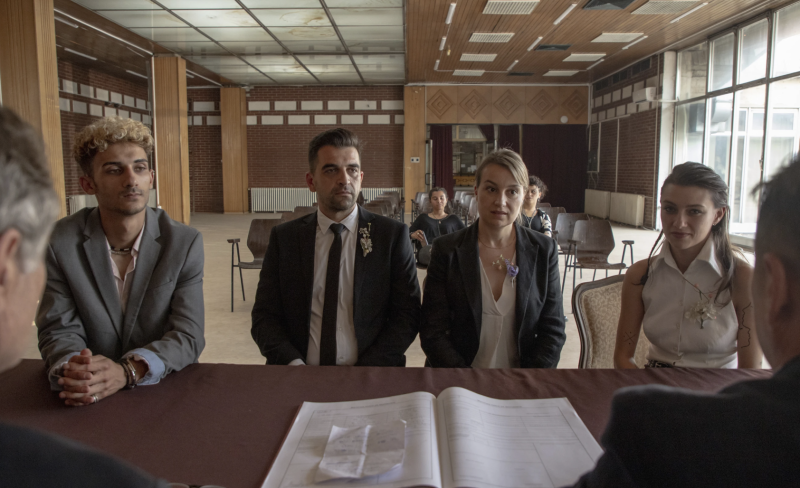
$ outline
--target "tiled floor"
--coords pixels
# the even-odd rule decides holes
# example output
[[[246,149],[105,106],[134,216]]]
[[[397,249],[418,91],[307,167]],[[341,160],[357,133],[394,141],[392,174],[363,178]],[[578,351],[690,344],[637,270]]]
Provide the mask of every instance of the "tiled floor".
[[[251,260],[252,256],[245,244],[250,222],[253,218],[280,218],[277,214],[224,215],[220,214],[193,214],[191,225],[201,231],[204,239],[205,261],[205,279],[204,283],[206,328],[206,347],[200,358],[201,362],[253,364],[265,363],[250,335],[250,314],[258,281],[258,270],[244,270],[244,289],[246,301],[242,301],[242,296],[237,269],[234,285],[234,313],[230,312],[230,280],[231,246],[225,241],[229,238],[238,237],[242,240],[242,260]],[[567,315],[567,340],[561,355],[560,368],[577,368],[580,351],[580,343],[571,311],[572,274],[569,274],[564,295],[565,311]],[[636,259],[645,259],[657,236],[656,232],[615,225],[614,229],[615,239],[620,243],[611,254],[610,262],[619,261],[622,254],[621,240],[635,240],[634,255]],[[417,339],[407,352],[408,366],[416,367],[423,366],[425,358]],[[35,328],[31,330],[32,341],[24,357],[40,358],[35,341]],[[592,272],[584,272],[583,279],[578,278],[578,282],[591,281]],[[423,270],[419,274],[420,284],[425,275]],[[563,274],[563,258],[560,269]],[[598,278],[605,275],[598,272]]]

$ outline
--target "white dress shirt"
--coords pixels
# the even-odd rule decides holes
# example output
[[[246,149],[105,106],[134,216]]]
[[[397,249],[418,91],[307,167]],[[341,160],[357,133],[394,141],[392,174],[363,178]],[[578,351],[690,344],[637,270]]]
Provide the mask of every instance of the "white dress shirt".
[[[358,206],[356,205],[351,213],[340,222],[345,226],[341,234],[342,248],[340,264],[336,340],[337,348],[336,365],[354,365],[358,359],[358,350],[354,327],[353,308],[354,267],[358,241]],[[323,307],[324,307],[328,260],[330,248],[334,240],[334,235],[329,226],[335,222],[318,210],[314,263],[314,269],[308,350],[305,363],[311,365],[319,365]],[[303,364],[301,360],[295,360],[289,364]]]
[[[499,299],[495,300],[490,282],[483,265],[479,262],[481,271],[482,311],[480,341],[478,351],[471,365],[474,368],[520,368],[518,345],[518,334],[515,317],[516,291],[510,276],[506,275],[503,284],[502,294]],[[515,263],[515,255],[511,261]]]
[[[131,284],[139,252],[139,248],[144,228],[144,224],[131,249],[131,259],[129,263],[124,276],[122,276],[117,265],[113,259],[113,253],[110,245],[106,239],[109,254],[109,258],[111,262],[111,266],[120,302],[122,313],[125,314]]]
[[[641,294],[646,313],[643,318],[643,331],[651,344],[646,358],[672,364],[678,367],[718,368],[735,368],[737,364],[737,344],[738,322],[734,306],[727,291],[717,300],[716,292],[722,277],[721,267],[717,261],[713,239],[709,238],[701,251],[682,276],[672,255],[669,244],[665,242],[660,253],[651,260],[651,272]],[[699,319],[690,319],[685,317],[686,312],[694,308],[699,299],[699,292],[692,284],[696,285],[704,294],[715,293],[710,301],[717,308],[716,319],[703,321],[702,327]]]

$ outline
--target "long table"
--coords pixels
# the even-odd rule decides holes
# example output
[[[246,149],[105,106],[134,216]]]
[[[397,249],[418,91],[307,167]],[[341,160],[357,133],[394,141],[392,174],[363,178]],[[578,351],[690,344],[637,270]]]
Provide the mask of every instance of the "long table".
[[[67,408],[48,387],[43,361],[25,360],[19,366],[0,376],[0,390],[5,394],[0,406],[0,421],[36,428],[68,437],[125,460],[171,482],[219,485],[228,488],[254,488],[260,486],[302,401],[324,402],[368,399],[420,391],[437,394],[449,386],[460,386],[481,394],[499,399],[567,397],[592,434],[599,440],[609,416],[611,398],[617,389],[631,385],[660,384],[683,387],[700,391],[715,391],[736,381],[768,378],[772,372],[763,370],[693,370],[675,369],[617,370],[489,370],[410,368],[310,367],[196,364],[172,374],[156,385],[122,391],[94,405],[80,408]]]

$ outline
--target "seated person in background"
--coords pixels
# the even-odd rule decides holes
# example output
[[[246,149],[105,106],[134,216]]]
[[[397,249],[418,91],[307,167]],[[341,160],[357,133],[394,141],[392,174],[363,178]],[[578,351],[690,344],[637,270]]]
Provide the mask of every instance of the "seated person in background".
[[[741,368],[760,368],[762,355],[754,329],[750,280],[753,268],[732,247],[729,236],[728,187],[711,168],[697,163],[685,163],[675,167],[662,186],[661,197],[661,216],[663,229],[648,259],[637,262],[628,270],[623,283],[621,311],[617,334],[614,360],[616,368],[637,368],[633,360],[641,328],[651,344],[647,357],[647,367],[684,367],[729,368]],[[666,239],[659,254],[653,254],[662,236]]]
[[[547,191],[547,187],[540,178],[534,175],[530,175],[528,181],[528,185],[521,211],[522,225],[552,238],[552,227],[550,218],[547,213],[537,207],[539,200],[544,197]]]
[[[520,225],[520,209],[528,184],[528,174],[520,156],[513,151],[502,149],[491,153],[484,158],[476,173],[475,197],[478,203],[479,220],[468,228],[439,238],[434,243],[424,293],[422,323],[420,333],[421,345],[432,367],[516,368],[555,368],[566,336],[558,266],[558,253],[555,241]]]
[[[363,178],[360,157],[361,146],[357,135],[345,129],[337,128],[318,134],[309,144],[309,171],[305,178],[309,189],[317,194],[318,208],[316,212],[273,228],[264,261],[252,314],[252,337],[269,364],[287,365],[305,365],[405,366],[405,352],[416,337],[419,322],[420,294],[413,253],[407,226],[393,219],[369,213],[355,203]]]
[[[162,210],[146,206],[154,176],[149,161],[154,142],[149,129],[139,122],[118,117],[107,117],[94,122],[76,136],[74,155],[83,172],[79,182],[85,192],[97,197],[98,207],[84,209],[57,222],[46,253],[47,283],[36,320],[39,331],[39,348],[49,370],[51,385],[70,406],[90,405],[124,388],[158,383],[164,376],[197,361],[204,347],[203,265],[204,259],[202,236],[197,230],[174,221]]]
[[[58,211],[59,204],[50,178],[42,141],[33,128],[7,109],[0,107],[0,374],[17,365],[29,337],[30,325],[45,283],[43,252]],[[99,488],[112,487],[166,487],[140,471],[65,439],[24,428],[0,423],[0,485],[11,487],[59,488],[64,487]]]
[[[690,486],[738,488],[796,486],[800,477],[800,464],[796,461],[800,448],[800,392],[800,213],[800,163],[796,160],[765,185],[755,241],[756,264],[753,279],[753,307],[747,311],[755,317],[758,328],[750,333],[758,337],[768,361],[776,371],[770,379],[742,382],[728,387],[715,394],[703,393],[662,386],[642,386],[623,389],[614,397],[610,420],[601,441],[605,452],[594,469],[577,483],[577,487],[673,487]]]
[[[410,227],[410,234],[411,238],[417,241],[417,247],[424,247],[433,243],[434,239],[446,234],[452,233],[465,227],[461,219],[455,215],[448,215],[445,211],[445,207],[447,203],[447,193],[445,189],[440,187],[434,187],[429,192],[429,201],[431,202],[432,210],[429,214],[420,214]]]

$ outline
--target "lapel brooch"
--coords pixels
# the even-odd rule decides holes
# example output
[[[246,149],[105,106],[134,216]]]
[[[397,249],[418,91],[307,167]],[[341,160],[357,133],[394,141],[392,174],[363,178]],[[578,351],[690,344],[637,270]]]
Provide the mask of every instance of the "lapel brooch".
[[[370,222],[366,228],[363,227],[359,229],[359,234],[361,234],[360,244],[361,244],[364,258],[372,251],[372,242],[370,236],[371,223]]]
[[[492,263],[493,266],[497,266],[498,270],[502,270],[504,266],[508,274],[512,281],[512,286],[514,286],[516,278],[519,272],[519,267],[512,262],[511,260],[504,258],[502,253],[497,260]]]

